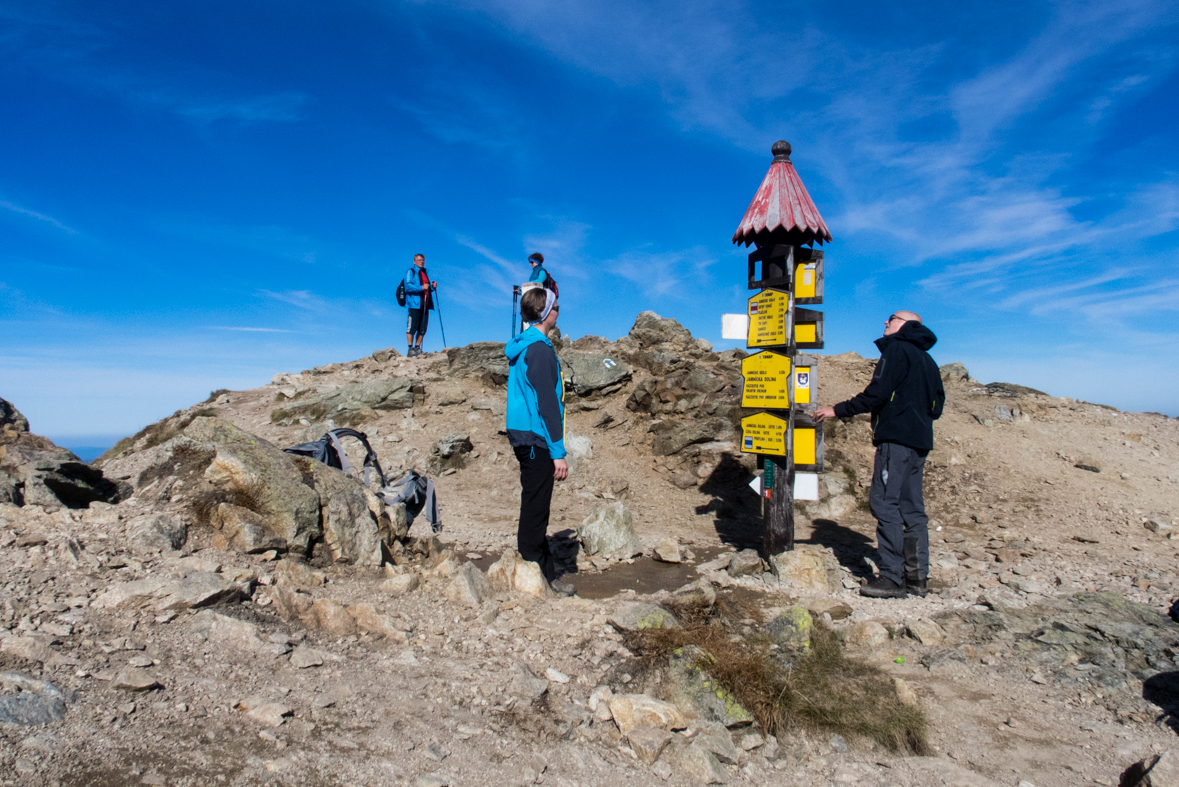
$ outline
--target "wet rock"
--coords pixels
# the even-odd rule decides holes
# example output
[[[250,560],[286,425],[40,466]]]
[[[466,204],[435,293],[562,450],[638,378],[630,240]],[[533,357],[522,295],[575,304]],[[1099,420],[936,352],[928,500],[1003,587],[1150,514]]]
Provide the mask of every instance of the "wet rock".
[[[856,623],[848,627],[844,634],[844,641],[847,646],[854,648],[874,649],[886,643],[889,639],[889,631],[881,624],[874,621],[865,621]]]
[[[672,704],[656,699],[645,694],[619,694],[611,697],[608,702],[614,720],[622,734],[628,736],[631,732],[644,727],[652,727],[665,730],[677,730],[687,728],[687,723],[680,711]]]
[[[130,520],[127,525],[128,544],[136,551],[147,553],[172,551],[181,549],[187,539],[187,527],[181,517],[157,513],[149,513]]]
[[[706,669],[712,660],[711,656],[698,647],[690,645],[674,650],[669,659],[669,695],[672,700],[689,712],[707,722],[718,722],[726,727],[741,727],[752,723],[754,717],[724,689],[719,686]]]
[[[778,578],[780,583],[798,591],[826,592],[828,588],[828,576],[823,556],[817,551],[796,549],[770,557],[771,569]]]
[[[523,560],[514,549],[509,548],[504,550],[501,558],[488,569],[486,577],[492,588],[504,591],[517,592],[545,599],[551,598],[555,595],[537,563]]]
[[[676,564],[681,563],[683,559],[679,543],[675,539],[663,538],[654,550],[653,557],[660,562],[671,563]]]
[[[792,606],[781,613],[768,625],[767,629],[781,647],[794,649],[809,647],[814,623],[811,614],[804,606]]]
[[[680,628],[679,624],[674,615],[662,607],[656,605],[639,602],[622,603],[609,618],[609,623],[620,631],[628,632],[654,628]]]
[[[491,592],[491,584],[486,576],[472,563],[464,563],[444,590],[445,597],[452,602],[473,606],[479,605],[485,596]]]
[[[527,703],[531,703],[537,700],[548,691],[549,683],[547,679],[536,676],[528,666],[522,662],[516,662],[511,669],[511,676],[506,691],[509,696],[514,697]]]
[[[0,724],[10,724],[24,726],[49,724],[63,719],[67,711],[67,701],[73,696],[67,691],[62,691],[51,683],[35,679],[25,674],[14,672],[0,672]]]
[[[621,502],[615,502],[600,506],[583,521],[578,529],[578,535],[587,556],[611,557],[625,559],[642,553],[643,547],[634,530],[632,513]]]
[[[761,575],[763,568],[763,562],[755,549],[745,549],[733,555],[727,569],[729,574],[734,577],[750,575]]]

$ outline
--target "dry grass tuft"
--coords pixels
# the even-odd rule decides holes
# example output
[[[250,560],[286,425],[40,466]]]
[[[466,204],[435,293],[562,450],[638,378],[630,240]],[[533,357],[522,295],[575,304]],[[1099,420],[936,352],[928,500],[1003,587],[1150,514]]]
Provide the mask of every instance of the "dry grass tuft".
[[[207,404],[212,403],[218,398],[222,395],[230,393],[230,389],[218,389],[211,392],[209,397],[203,402]]]
[[[758,629],[747,635],[737,633],[741,620],[759,617],[750,610],[721,599],[712,608],[700,603],[672,607],[684,628],[645,630],[628,635],[626,645],[638,658],[640,671],[649,671],[664,665],[671,652],[688,645],[696,645],[708,654],[697,663],[754,716],[768,734],[776,734],[794,727],[840,734],[850,739],[871,739],[892,750],[917,754],[930,753],[927,737],[928,722],[921,709],[901,703],[890,676],[875,666],[845,657],[835,632],[817,625],[812,631],[811,648],[787,664],[771,646],[772,639]]]
[[[222,489],[214,489],[197,496],[192,504],[192,508],[198,522],[210,525],[220,503],[227,503],[241,507],[260,514],[266,514],[265,503],[266,485],[260,481],[256,480],[245,484],[234,484]]]

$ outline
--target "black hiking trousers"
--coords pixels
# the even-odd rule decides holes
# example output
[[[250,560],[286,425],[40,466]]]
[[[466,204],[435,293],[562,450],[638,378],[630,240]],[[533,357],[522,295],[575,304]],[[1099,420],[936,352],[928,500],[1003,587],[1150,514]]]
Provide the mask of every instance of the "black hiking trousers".
[[[928,518],[925,511],[923,497],[923,474],[927,451],[920,451],[898,443],[885,442],[877,445],[869,499],[872,514],[878,520],[877,535],[880,575],[902,585],[903,579],[920,580],[928,577],[929,559]]]
[[[517,541],[518,552],[524,560],[538,563],[546,580],[551,581],[556,578],[555,564],[547,538],[551,501],[554,488],[554,463],[547,449],[530,446],[514,447],[515,455],[520,465],[521,499]]]

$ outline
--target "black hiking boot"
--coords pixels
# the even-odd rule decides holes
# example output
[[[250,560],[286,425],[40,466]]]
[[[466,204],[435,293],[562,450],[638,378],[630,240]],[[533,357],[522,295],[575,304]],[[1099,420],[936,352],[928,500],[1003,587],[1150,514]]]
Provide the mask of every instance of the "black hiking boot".
[[[904,598],[907,594],[905,588],[899,584],[886,577],[880,576],[876,579],[860,588],[860,595],[867,597],[884,599],[889,598]]]
[[[925,597],[928,593],[927,583],[927,579],[919,579],[906,577],[904,583],[904,589],[910,595],[921,597]]]
[[[561,596],[570,597],[576,594],[576,588],[570,583],[562,582],[559,578],[551,581],[550,586],[555,593]]]

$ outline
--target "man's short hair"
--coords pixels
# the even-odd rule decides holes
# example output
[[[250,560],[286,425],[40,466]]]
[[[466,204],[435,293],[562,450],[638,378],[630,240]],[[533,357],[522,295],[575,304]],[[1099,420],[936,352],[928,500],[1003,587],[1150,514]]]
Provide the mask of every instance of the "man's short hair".
[[[529,255],[529,261],[534,261],[540,264],[544,264],[544,258],[543,253],[537,252]]]
[[[526,291],[522,297],[520,303],[521,315],[525,322],[533,323],[539,322],[546,303],[546,290],[540,287],[536,287]]]
[[[425,257],[424,254],[418,253],[414,255],[413,259],[422,258],[424,261]]]

